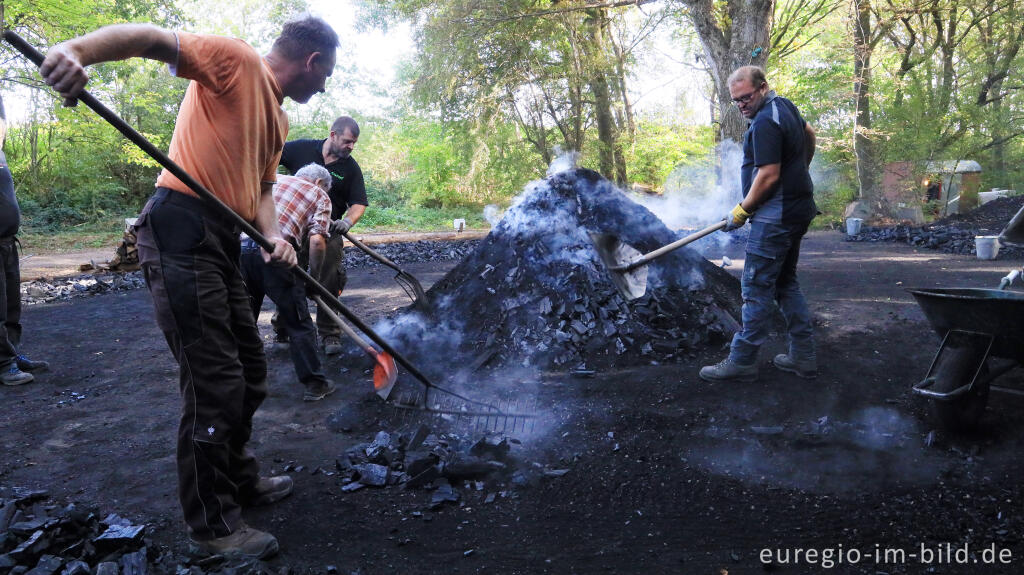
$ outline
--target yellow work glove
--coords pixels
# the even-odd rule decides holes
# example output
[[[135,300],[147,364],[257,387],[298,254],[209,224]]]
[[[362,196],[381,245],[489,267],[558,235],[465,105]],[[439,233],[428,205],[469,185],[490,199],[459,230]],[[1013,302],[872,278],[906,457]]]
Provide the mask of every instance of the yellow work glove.
[[[748,212],[742,207],[742,204],[737,204],[726,217],[725,219],[727,223],[724,231],[730,231],[742,227],[753,214]]]

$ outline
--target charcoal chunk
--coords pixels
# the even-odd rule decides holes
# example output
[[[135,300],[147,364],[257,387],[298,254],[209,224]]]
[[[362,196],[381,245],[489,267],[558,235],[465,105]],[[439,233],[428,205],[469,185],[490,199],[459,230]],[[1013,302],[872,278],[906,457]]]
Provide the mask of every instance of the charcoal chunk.
[[[122,575],[148,575],[147,554],[146,547],[135,552],[125,554],[120,558],[119,563]]]
[[[105,562],[100,562],[97,566],[95,571],[95,575],[119,575],[119,568],[116,562],[107,561]]]
[[[35,567],[28,571],[25,575],[54,575],[60,570],[64,563],[63,559],[57,556],[51,555],[43,555],[39,560]]]

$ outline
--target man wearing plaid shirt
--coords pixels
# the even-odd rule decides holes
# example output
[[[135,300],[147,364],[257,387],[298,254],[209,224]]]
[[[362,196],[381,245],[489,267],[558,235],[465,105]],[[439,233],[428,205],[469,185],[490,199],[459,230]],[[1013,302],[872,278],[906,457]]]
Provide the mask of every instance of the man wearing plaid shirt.
[[[291,270],[268,265],[264,262],[258,245],[243,234],[241,266],[254,316],[258,316],[266,295],[276,304],[281,322],[291,342],[290,352],[297,376],[306,389],[303,399],[307,401],[319,401],[334,391],[336,387],[324,376],[316,345],[316,328],[309,314],[305,287]],[[278,175],[273,194],[282,236],[297,248],[308,233],[310,250],[309,262],[311,275],[317,278],[324,259],[332,206],[326,188],[331,184],[331,176],[327,169],[316,164],[310,164],[299,170],[294,176]]]

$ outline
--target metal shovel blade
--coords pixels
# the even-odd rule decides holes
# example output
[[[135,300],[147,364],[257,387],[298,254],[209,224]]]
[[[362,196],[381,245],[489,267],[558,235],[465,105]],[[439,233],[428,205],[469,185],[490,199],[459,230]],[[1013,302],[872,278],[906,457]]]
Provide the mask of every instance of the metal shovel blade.
[[[597,252],[608,272],[613,284],[627,300],[637,299],[645,294],[647,285],[648,267],[643,265],[630,270],[628,266],[642,256],[641,252],[629,245],[620,241],[617,237],[609,234],[590,233],[590,237]]]
[[[379,352],[371,347],[373,356],[375,361],[374,374],[374,387],[376,394],[386,401],[393,389],[397,379],[397,367],[393,358],[385,352],[381,351]]]
[[[1000,234],[999,239],[1000,243],[1016,245],[1024,245],[1024,207],[1022,207],[1010,221]]]
[[[353,342],[367,353],[375,361],[374,374],[374,389],[379,396],[386,400],[392,391],[397,378],[397,366],[393,357],[385,351],[378,350],[363,339],[353,328],[349,326],[318,296],[314,296],[313,300],[318,304],[319,310],[336,323],[339,327]]]

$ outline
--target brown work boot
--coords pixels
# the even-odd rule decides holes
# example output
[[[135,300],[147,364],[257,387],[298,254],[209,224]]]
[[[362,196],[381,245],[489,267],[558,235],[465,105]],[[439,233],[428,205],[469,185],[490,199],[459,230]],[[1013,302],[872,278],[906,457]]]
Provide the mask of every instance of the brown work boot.
[[[322,382],[318,382],[307,385],[306,390],[303,397],[303,401],[310,402],[320,401],[336,391],[336,386],[330,382],[324,381]]]
[[[278,542],[274,536],[268,533],[249,527],[243,522],[228,536],[205,541],[197,541],[190,538],[190,550],[193,554],[205,556],[218,555],[262,559],[266,559],[277,554],[279,550]]]
[[[249,493],[245,501],[246,507],[252,507],[268,505],[277,502],[291,494],[293,490],[293,481],[291,477],[286,475],[266,477],[261,477]]]
[[[777,354],[773,360],[772,364],[777,368],[783,371],[795,374],[801,378],[812,379],[817,377],[817,364],[815,358],[805,359],[796,359],[787,354]]]
[[[755,381],[758,376],[758,368],[756,363],[748,365],[744,365],[736,363],[735,363],[728,358],[714,365],[702,367],[698,376],[707,381],[721,381],[726,382],[730,381],[749,382]]]

